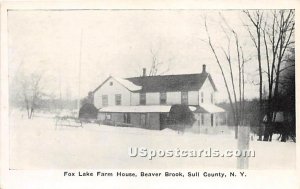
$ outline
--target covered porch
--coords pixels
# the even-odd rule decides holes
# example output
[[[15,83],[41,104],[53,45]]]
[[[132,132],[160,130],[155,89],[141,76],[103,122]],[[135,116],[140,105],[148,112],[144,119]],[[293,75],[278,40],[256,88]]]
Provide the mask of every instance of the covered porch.
[[[160,130],[166,128],[166,126],[170,111],[172,106],[170,105],[149,105],[145,106],[143,105],[141,106],[111,106],[103,108],[99,110],[98,119],[101,123],[109,125],[120,126],[132,127],[136,127],[155,130]],[[197,109],[193,106],[189,106],[189,109],[193,112]]]
[[[197,106],[195,111],[194,112],[196,121],[195,122],[192,128],[191,128],[193,132],[202,133],[222,133],[226,132],[226,120],[227,118],[226,111],[220,107],[213,104],[199,104],[201,105]],[[218,127],[221,126],[223,127]]]

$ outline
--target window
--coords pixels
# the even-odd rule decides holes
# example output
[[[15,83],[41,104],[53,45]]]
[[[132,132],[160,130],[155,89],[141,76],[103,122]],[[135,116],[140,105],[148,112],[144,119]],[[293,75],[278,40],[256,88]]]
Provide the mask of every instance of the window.
[[[124,113],[124,123],[131,123],[131,120],[130,113]]]
[[[188,92],[187,91],[183,91],[182,93],[181,91],[181,103],[184,104],[188,104]]]
[[[146,93],[140,93],[140,105],[146,105]]]
[[[115,97],[115,105],[121,105],[121,94],[116,94]]]
[[[167,100],[166,92],[161,92],[160,95],[160,104],[166,104]]]
[[[201,117],[201,125],[204,125],[204,114],[202,112]]]
[[[113,82],[111,80],[110,85],[111,86],[113,86]]]
[[[205,93],[201,92],[201,103],[204,103],[204,94]]]
[[[214,95],[215,94],[211,93],[211,102],[213,105],[214,101]]]
[[[106,113],[105,116],[105,120],[111,120],[111,113]]]
[[[102,95],[102,106],[106,107],[107,105],[108,107],[108,95]]]

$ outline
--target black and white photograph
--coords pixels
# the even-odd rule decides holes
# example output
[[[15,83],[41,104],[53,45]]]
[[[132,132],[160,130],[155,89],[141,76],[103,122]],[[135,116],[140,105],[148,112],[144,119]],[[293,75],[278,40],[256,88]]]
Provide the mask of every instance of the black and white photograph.
[[[97,9],[7,9],[7,73],[8,115],[8,169],[15,171],[35,171],[48,170],[61,171],[62,177],[79,176],[105,176],[166,178],[171,177],[193,179],[198,177],[209,178],[244,177],[243,172],[233,173],[225,170],[283,171],[296,170],[296,136],[295,9]],[[167,170],[175,170],[184,170],[175,173]]]

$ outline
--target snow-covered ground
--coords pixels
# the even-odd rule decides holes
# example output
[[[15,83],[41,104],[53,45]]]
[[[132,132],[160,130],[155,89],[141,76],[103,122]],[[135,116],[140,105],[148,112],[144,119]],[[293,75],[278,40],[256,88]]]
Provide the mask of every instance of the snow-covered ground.
[[[157,150],[162,149],[166,150],[179,148],[180,149],[196,150],[212,148],[213,149],[224,150],[237,149],[237,142],[232,134],[215,135],[211,135],[188,133],[181,135],[175,131],[167,129],[160,131],[147,130],[143,129],[118,127],[93,124],[84,124],[83,128],[67,127],[62,127],[55,129],[55,122],[51,115],[43,117],[36,117],[29,121],[24,115],[23,119],[19,114],[11,114],[10,121],[10,169],[85,169],[116,168],[133,169],[146,168],[163,169],[189,168],[193,169],[202,168],[236,168],[237,161],[235,157],[214,158],[210,157],[197,157],[190,158],[166,157],[154,158],[151,160],[141,157],[129,157],[128,152],[129,147],[144,147]],[[250,149],[255,150],[255,157],[250,158],[249,165],[250,169],[294,169],[296,162],[296,144],[292,142],[281,143],[276,141],[272,142],[266,142],[250,141]]]

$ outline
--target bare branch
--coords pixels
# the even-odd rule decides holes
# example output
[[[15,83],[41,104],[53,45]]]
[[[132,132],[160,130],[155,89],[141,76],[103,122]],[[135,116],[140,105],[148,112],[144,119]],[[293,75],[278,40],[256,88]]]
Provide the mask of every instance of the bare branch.
[[[222,75],[225,85],[229,100],[234,117],[234,120],[237,121],[236,112],[237,111],[233,106],[233,104],[231,94],[229,89],[228,84],[226,77],[224,73],[224,71],[217,54],[211,40],[211,37],[210,37],[207,25],[206,17],[204,20],[204,22],[205,28],[208,39],[209,45],[212,52],[218,65]],[[237,122],[236,123],[237,125]],[[237,138],[237,135],[236,136]]]

